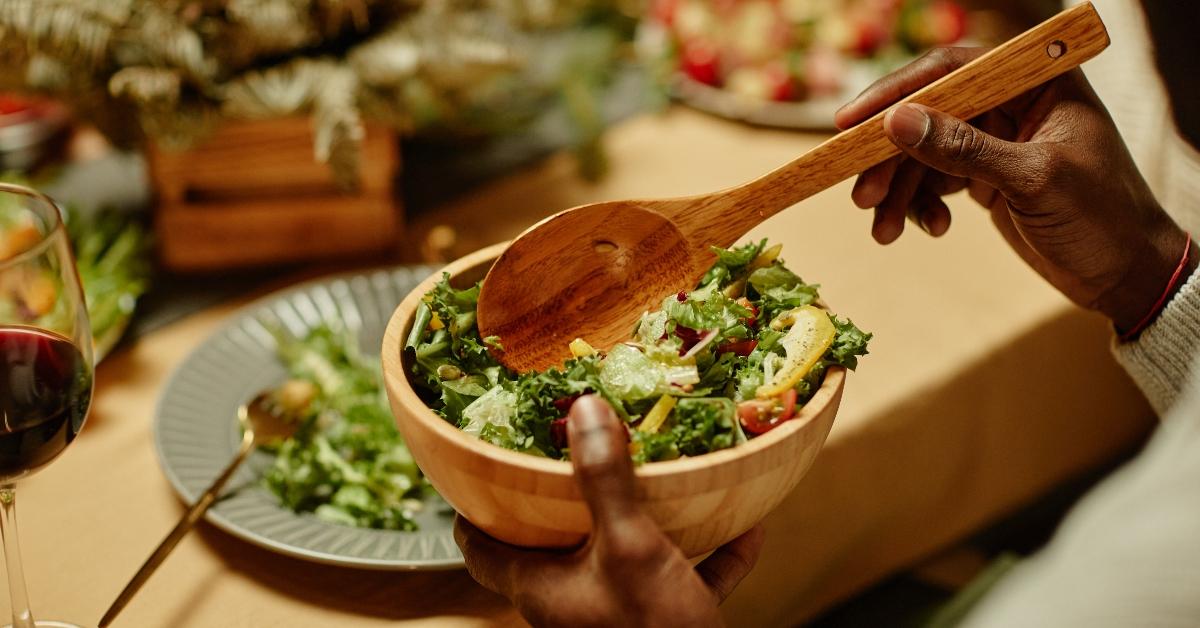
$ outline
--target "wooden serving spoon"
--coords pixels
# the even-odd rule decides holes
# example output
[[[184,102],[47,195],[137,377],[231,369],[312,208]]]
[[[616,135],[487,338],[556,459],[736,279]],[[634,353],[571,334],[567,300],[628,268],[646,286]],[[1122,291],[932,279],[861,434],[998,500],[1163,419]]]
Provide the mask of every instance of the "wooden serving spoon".
[[[672,199],[613,201],[584,205],[554,215],[530,227],[505,250],[487,274],[478,303],[478,324],[481,335],[498,337],[501,348],[493,351],[501,362],[515,370],[543,369],[560,363],[569,356],[568,343],[578,336],[603,349],[628,338],[641,314],[674,292],[692,288],[715,259],[708,246],[731,246],[763,220],[900,152],[884,133],[883,111],[862,123],[835,136],[781,168],[748,183],[710,194]],[[1090,2],[1068,9],[900,101],[922,104],[963,119],[973,118],[1080,65],[1109,46],[1107,31]]]

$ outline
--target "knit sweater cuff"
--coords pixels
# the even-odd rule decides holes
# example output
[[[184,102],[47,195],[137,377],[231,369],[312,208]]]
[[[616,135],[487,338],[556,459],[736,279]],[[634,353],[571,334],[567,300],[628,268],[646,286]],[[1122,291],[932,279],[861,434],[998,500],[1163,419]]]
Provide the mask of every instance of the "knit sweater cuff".
[[[1114,355],[1144,393],[1159,416],[1165,416],[1187,382],[1200,344],[1200,271],[1192,274],[1150,326],[1145,329],[1135,341],[1114,343]]]

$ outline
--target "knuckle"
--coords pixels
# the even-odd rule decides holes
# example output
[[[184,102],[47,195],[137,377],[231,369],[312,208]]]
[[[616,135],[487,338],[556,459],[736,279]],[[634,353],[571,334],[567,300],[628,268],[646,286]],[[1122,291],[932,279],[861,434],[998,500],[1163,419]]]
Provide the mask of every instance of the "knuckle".
[[[968,125],[964,123],[959,123],[954,126],[952,146],[955,152],[955,157],[961,161],[967,161],[972,160],[981,154],[982,148],[979,134],[972,128]]]
[[[941,143],[947,157],[957,162],[966,163],[976,162],[986,157],[987,145],[986,138],[982,133],[966,122],[956,120],[941,133]]]
[[[978,48],[942,46],[930,49],[924,53],[909,65],[910,67],[933,72],[939,75],[944,75],[956,70],[968,63],[980,54],[982,49]]]
[[[947,49],[944,47],[935,47],[922,54],[918,59],[918,61],[929,65],[940,66],[945,62],[947,55]]]
[[[654,524],[647,526],[639,518],[615,527],[609,531],[601,558],[606,569],[620,569],[656,560],[663,554],[663,540],[656,528],[652,529]]]
[[[948,73],[958,68],[961,64],[953,49],[948,47],[938,47],[932,49],[923,55],[922,60],[930,66]]]

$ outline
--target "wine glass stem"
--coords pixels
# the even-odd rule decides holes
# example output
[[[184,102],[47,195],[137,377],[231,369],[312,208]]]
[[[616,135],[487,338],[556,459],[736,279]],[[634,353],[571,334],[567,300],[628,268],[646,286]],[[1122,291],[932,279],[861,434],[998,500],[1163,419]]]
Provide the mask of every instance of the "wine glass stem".
[[[0,534],[2,538],[10,591],[10,598],[13,616],[12,628],[35,628],[35,623],[30,609],[23,571],[17,530],[16,517],[15,490],[12,484],[0,487]]]

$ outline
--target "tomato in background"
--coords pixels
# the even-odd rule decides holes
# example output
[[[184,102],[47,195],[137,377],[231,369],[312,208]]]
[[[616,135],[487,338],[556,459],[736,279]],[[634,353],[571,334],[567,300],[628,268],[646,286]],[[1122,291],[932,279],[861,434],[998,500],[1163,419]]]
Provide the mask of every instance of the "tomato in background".
[[[678,8],[678,0],[654,0],[651,7],[650,13],[651,17],[660,23],[668,27],[672,26],[674,22],[675,14]]]
[[[719,53],[717,48],[713,43],[702,40],[695,40],[684,45],[681,63],[681,68],[688,76],[697,81],[708,85],[717,86],[721,85],[721,78],[719,70]]]
[[[15,95],[4,93],[0,93],[0,115],[6,115],[26,111],[32,108],[32,104],[28,101]]]

